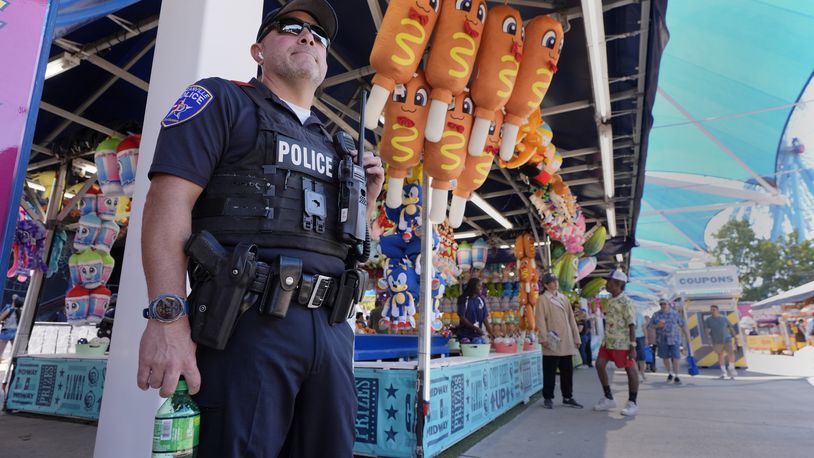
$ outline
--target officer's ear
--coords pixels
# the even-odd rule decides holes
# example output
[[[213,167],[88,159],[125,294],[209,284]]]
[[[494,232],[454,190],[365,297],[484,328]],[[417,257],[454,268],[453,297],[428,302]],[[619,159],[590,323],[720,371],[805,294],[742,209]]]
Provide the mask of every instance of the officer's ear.
[[[255,62],[259,65],[261,65],[264,58],[261,48],[261,46],[257,43],[255,43],[251,45],[250,50],[251,55]]]

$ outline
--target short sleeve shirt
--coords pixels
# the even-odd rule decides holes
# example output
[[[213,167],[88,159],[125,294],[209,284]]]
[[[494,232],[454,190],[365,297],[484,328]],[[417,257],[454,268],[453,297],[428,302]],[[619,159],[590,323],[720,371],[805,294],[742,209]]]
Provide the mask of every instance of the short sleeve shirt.
[[[722,315],[717,316],[719,317],[710,316],[704,320],[704,327],[710,331],[712,342],[714,344],[724,344],[731,341],[731,333],[729,332],[730,322]]]
[[[16,330],[18,325],[17,320],[17,315],[13,308],[12,304],[6,304],[0,311],[0,315],[4,314],[7,310],[11,310],[11,312],[5,319],[3,322],[2,327],[3,330]]]
[[[623,293],[618,296],[610,298],[604,309],[605,321],[605,334],[603,344],[608,350],[625,350],[629,349],[630,343],[630,338],[629,325],[635,325],[636,320],[634,308],[632,301]]]
[[[253,151],[258,134],[257,109],[254,103],[235,82],[219,78],[205,78],[188,87],[170,109],[162,122],[155,153],[148,175],[150,179],[159,174],[169,174],[185,179],[205,188],[218,164],[235,163]],[[260,249],[259,256],[267,260],[279,255],[302,258],[304,272],[338,276],[344,269],[344,260],[304,250],[300,246],[283,249]],[[248,83],[260,90],[268,101],[285,116],[289,116],[304,129],[321,130],[322,122],[313,114],[302,124],[294,110],[261,82],[254,78]]]
[[[461,301],[458,305],[458,316],[467,318],[473,325],[478,326],[483,323],[484,323],[488,314],[488,310],[483,299],[479,296],[474,296]],[[479,335],[469,328],[459,327],[457,333],[458,337],[465,338],[463,337],[471,338]]]
[[[644,323],[644,317],[642,312],[636,307],[635,338],[645,338],[643,327]]]
[[[681,341],[681,335],[684,324],[684,322],[680,315],[674,310],[670,310],[666,313],[659,310],[651,317],[651,325],[656,326],[657,338],[658,345],[680,345]],[[658,323],[663,320],[666,325],[661,329],[657,327]]]

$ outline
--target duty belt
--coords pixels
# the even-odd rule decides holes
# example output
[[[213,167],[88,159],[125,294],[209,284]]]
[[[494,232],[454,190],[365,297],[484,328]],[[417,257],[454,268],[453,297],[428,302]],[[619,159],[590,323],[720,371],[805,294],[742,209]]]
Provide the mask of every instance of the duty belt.
[[[294,292],[293,298],[300,304],[312,309],[320,308],[323,305],[332,305],[331,298],[335,296],[334,286],[338,283],[336,278],[315,274],[307,274],[303,273],[297,286]],[[249,290],[258,294],[262,297],[267,297],[268,289],[273,283],[270,279],[271,268],[267,263],[259,261],[256,264],[255,278],[249,286]],[[281,282],[285,283],[290,286],[294,281],[293,277],[281,278]]]

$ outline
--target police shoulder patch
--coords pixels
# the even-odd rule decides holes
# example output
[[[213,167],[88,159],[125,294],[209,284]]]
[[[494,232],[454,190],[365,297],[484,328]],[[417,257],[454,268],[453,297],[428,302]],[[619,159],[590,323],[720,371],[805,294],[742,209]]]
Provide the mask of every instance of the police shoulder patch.
[[[195,84],[188,87],[181,96],[175,103],[161,122],[162,127],[170,127],[180,124],[193,118],[202,112],[210,103],[214,98],[211,92],[201,85]]]

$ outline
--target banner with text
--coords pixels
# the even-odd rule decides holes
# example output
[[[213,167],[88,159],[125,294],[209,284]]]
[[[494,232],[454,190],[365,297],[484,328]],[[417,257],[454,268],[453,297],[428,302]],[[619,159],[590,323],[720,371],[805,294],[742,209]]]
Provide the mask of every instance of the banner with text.
[[[542,361],[540,351],[535,351],[496,357],[467,364],[454,365],[432,369],[430,392],[430,408],[424,431],[425,456],[432,456],[453,445],[532,395],[542,388]],[[357,368],[355,372],[358,401],[355,453],[390,456],[413,456],[416,447],[415,422],[415,392],[416,372],[412,370],[392,370]]]

